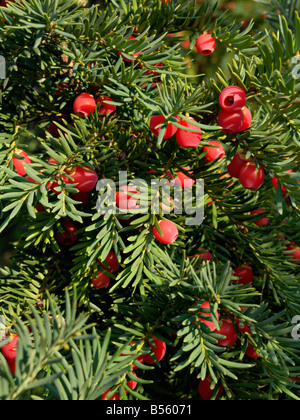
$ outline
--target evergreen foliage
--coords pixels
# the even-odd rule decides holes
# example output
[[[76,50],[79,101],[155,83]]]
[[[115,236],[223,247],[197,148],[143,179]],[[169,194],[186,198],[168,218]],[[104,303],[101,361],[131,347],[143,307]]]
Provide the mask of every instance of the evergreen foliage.
[[[0,343],[1,348],[8,342],[10,332],[19,335],[15,375],[11,372],[4,356],[0,351],[0,400],[96,400],[110,389],[108,397],[117,392],[122,399],[201,399],[197,390],[199,381],[210,374],[215,385],[212,399],[216,397],[221,384],[225,387],[221,399],[299,399],[300,340],[291,335],[295,328],[294,317],[300,314],[299,264],[294,264],[287,247],[291,242],[300,245],[300,195],[299,186],[300,134],[299,101],[300,79],[293,77],[294,61],[300,50],[299,0],[261,2],[267,11],[265,28],[261,29],[252,21],[245,25],[232,19],[230,10],[220,11],[216,2],[187,0],[107,0],[98,5],[87,5],[77,0],[24,0],[8,3],[0,12],[0,54],[6,59],[6,78],[1,80],[0,117],[0,232],[3,243],[8,228],[19,227],[11,263],[0,268],[0,314],[7,331],[7,338]],[[118,183],[120,171],[128,171],[130,179],[160,179],[168,172],[175,176],[179,170],[204,181],[204,222],[197,226],[187,226],[185,214],[149,213],[132,216],[98,213],[97,202],[99,193],[95,187],[84,205],[72,196],[79,191],[68,180],[68,168],[87,164],[94,168],[100,179],[110,179]],[[237,85],[245,90],[253,119],[250,129],[234,134],[225,134],[218,125],[219,94],[227,85]],[[205,31],[212,34],[219,49],[229,56],[226,68],[216,65],[212,74],[193,74],[190,67],[196,60],[195,45],[197,37]],[[239,149],[264,169],[266,179],[258,191],[246,190],[237,179],[227,177],[227,166]],[[191,115],[202,134],[200,145],[193,149],[181,149],[174,139],[163,140],[167,122],[181,128],[175,116],[187,120]],[[75,115],[72,108],[75,98],[84,91],[96,97],[110,96],[117,112],[103,117],[96,112],[85,119]],[[210,303],[214,325],[230,315],[238,334],[237,344],[229,348],[216,345],[222,335],[206,326],[197,315],[204,300]],[[96,290],[91,281],[111,250],[117,255],[121,267],[111,277],[109,287]],[[173,220],[180,235],[172,245],[164,245],[155,240],[152,231],[162,217]],[[150,352],[151,335],[167,344],[166,357],[152,365],[141,363],[140,357]],[[64,219],[72,220],[78,227],[78,241],[70,247],[61,246],[56,239],[56,232],[62,232]],[[221,142],[225,150],[225,159],[206,163],[203,148],[212,139]],[[254,273],[254,284],[237,284],[233,269],[242,264],[251,266]],[[23,164],[28,178],[17,173],[13,164],[17,148],[30,154],[31,164]],[[158,138],[150,131],[149,120],[156,113],[166,117]],[[250,213],[258,208],[265,210],[270,223],[262,227],[254,223],[262,217]],[[204,261],[196,254],[200,247],[212,253],[212,261]],[[250,343],[260,357],[254,359],[245,354]],[[190,42],[189,49],[181,48],[182,30]],[[47,131],[54,121],[59,134]],[[250,329],[246,334],[239,331],[237,323]],[[138,382],[134,390],[127,384],[130,380]],[[278,179],[277,188],[272,185],[274,175]],[[48,186],[56,180],[55,192]],[[186,166],[192,169],[192,175],[185,171]]]

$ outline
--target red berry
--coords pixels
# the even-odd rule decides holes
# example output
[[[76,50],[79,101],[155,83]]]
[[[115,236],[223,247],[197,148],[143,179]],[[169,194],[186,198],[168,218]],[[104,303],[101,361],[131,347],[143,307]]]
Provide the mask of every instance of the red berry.
[[[199,132],[194,132],[185,130],[180,128],[176,131],[176,140],[178,145],[183,148],[193,148],[198,146],[201,140],[201,129],[192,124],[194,123],[192,122],[197,122],[192,118],[188,121],[181,119],[179,124],[190,129],[193,129]]]
[[[96,172],[92,167],[84,165],[85,166],[76,166],[66,171],[70,175],[71,179],[68,177],[64,176],[63,179],[65,183],[76,184],[75,188],[82,192],[88,192],[93,190],[98,180],[98,176]]]
[[[286,250],[287,251],[294,251],[293,253],[289,252],[287,255],[293,259],[292,263],[294,264],[298,264],[300,260],[300,248],[295,245],[296,244],[291,243],[287,245]]]
[[[133,61],[135,59],[128,59],[122,56],[122,53],[119,50],[118,55],[119,53],[120,57],[121,55],[124,61],[129,62]],[[132,55],[135,57],[136,57],[140,54],[141,54],[142,51],[138,52],[137,52]],[[134,36],[130,36],[128,39],[128,41],[130,40],[137,39]]]
[[[244,154],[238,152],[238,153],[235,154],[231,162],[227,167],[227,169],[229,173],[232,177],[238,178],[239,176],[239,172],[246,162],[250,162],[251,161],[250,157],[249,159],[246,159]]]
[[[278,182],[276,177],[274,175],[272,179],[272,184],[275,189],[277,189],[277,182]],[[281,191],[282,189],[283,196],[286,196],[287,193],[285,188],[283,187],[285,186],[281,186]],[[284,173],[292,173],[294,172],[291,168],[290,170],[284,171]]]
[[[112,104],[106,103],[108,100],[108,102],[112,102],[113,100],[109,97],[104,95],[96,99],[96,102],[99,115],[100,114],[108,115],[114,113],[116,110],[116,106]],[[102,118],[104,117],[99,117]]]
[[[237,86],[233,85],[234,86],[229,86],[222,90],[222,91],[219,96],[219,102],[222,108],[227,111],[231,111],[240,110],[245,106],[247,98],[246,94],[244,90]]]
[[[161,229],[164,235],[160,235],[160,234],[154,226],[153,231],[153,233],[156,239],[160,242],[164,244],[170,244],[174,242],[177,238],[179,233],[177,228],[175,224],[169,220],[163,219],[158,222]]]
[[[198,319],[213,331],[217,328],[216,327],[213,321],[210,321],[206,319],[200,318],[198,318]],[[201,309],[210,309],[210,304],[208,301],[204,301],[200,308]],[[212,316],[211,312],[200,312],[202,311],[198,312],[198,315],[201,314],[211,318]],[[219,315],[217,311],[215,313],[216,320],[219,321]]]
[[[13,165],[20,176],[22,176],[26,174],[26,171],[24,167],[24,163],[26,164],[30,164],[31,162],[31,160],[26,152],[18,149],[16,149],[14,153],[15,154],[23,158],[24,159],[19,159],[15,157],[13,157]]]
[[[108,275],[101,271],[99,271],[96,279],[93,275],[92,280],[92,284],[98,289],[100,289],[108,286],[110,282],[110,278]]]
[[[106,395],[112,390],[110,389],[109,389],[103,393],[101,397],[101,400],[120,400],[120,396],[116,393],[113,394],[110,398],[106,398]]]
[[[220,329],[216,331],[218,334],[226,336],[226,338],[218,340],[218,345],[220,346],[229,347],[233,346],[236,342],[238,337],[233,324],[231,320],[229,319],[223,319],[220,323]]]
[[[266,226],[268,224],[269,220],[269,219],[265,217],[265,218],[260,219],[254,222],[256,225],[262,227],[262,226]],[[265,210],[262,209],[258,209],[250,212],[251,215],[256,214],[265,213]]]
[[[223,146],[220,142],[212,140],[207,143],[213,146],[205,146],[203,147],[203,151],[207,151],[206,156],[205,154],[205,159],[209,161],[210,162],[215,161],[213,160],[218,159],[219,162],[225,155],[225,151]]]
[[[157,128],[156,127],[161,124],[165,121],[165,117],[162,115],[153,115],[150,120],[150,129],[154,135],[158,137],[161,127]],[[163,138],[163,139],[167,139],[171,137],[177,132],[177,128],[173,124],[169,122],[167,125]],[[179,117],[175,116],[178,121]]]
[[[80,202],[83,205],[87,204],[89,200],[89,197],[88,193],[82,191],[77,193],[72,194],[72,198],[76,201]]]
[[[256,168],[256,164],[253,162],[247,162],[241,169],[239,173],[239,179],[244,188],[251,190],[257,190],[260,188],[264,181],[264,171],[261,165],[260,164],[257,171]]]
[[[213,53],[216,47],[216,42],[214,38],[209,34],[203,34],[199,36],[196,41],[196,48],[199,53],[203,55],[209,55]]]
[[[119,191],[117,192],[116,193],[116,206],[120,209],[137,209],[139,208],[139,204],[137,204],[139,191],[138,191],[134,188],[130,186],[124,185],[126,186],[121,186]],[[131,194],[127,194],[127,192],[129,193]]]
[[[61,82],[63,83],[57,85],[55,92],[54,90],[54,95],[56,96],[60,96],[62,95],[64,91],[66,91],[69,86],[69,84],[65,82]]]
[[[191,188],[192,186],[195,182],[196,181],[190,178],[182,172],[179,172],[176,174],[175,183],[183,188]],[[183,167],[185,170],[192,174],[194,172],[188,167]]]
[[[244,121],[242,126],[239,130],[240,132],[245,130],[249,128],[251,128],[250,127],[252,123],[252,116],[251,111],[245,106],[241,108],[241,110],[243,113],[244,117]]]
[[[212,379],[211,375],[207,375],[203,381],[202,379],[199,383],[198,388],[198,392],[202,399],[205,400],[211,400],[214,390],[210,388],[212,380]],[[216,397],[216,399],[220,398],[223,392],[223,385],[221,384],[220,388]]]
[[[205,252],[194,255],[196,256],[193,257],[197,257],[202,258],[202,259],[211,261],[212,259],[212,254],[208,251]],[[204,248],[198,248],[198,250],[202,250],[205,251]]]
[[[154,345],[149,341],[147,340],[158,361],[162,360],[166,353],[166,343],[154,336],[152,336],[152,340],[150,341],[154,341]],[[153,364],[156,363],[156,362],[149,353],[144,356],[144,362],[149,364]]]
[[[137,384],[137,382],[132,379],[131,380],[127,382],[127,385],[133,390],[136,388]],[[133,371],[132,374],[136,376],[136,375]]]
[[[1,350],[4,356],[7,360],[8,361],[15,361],[15,360],[17,356],[17,347],[18,335],[13,335],[10,342],[1,347]]]
[[[221,109],[218,115],[218,124],[222,129],[223,133],[231,134],[235,133],[239,131],[243,125],[245,119],[243,111],[240,109],[235,110],[231,111],[228,111],[224,109]]]
[[[67,220],[63,220],[61,223],[64,229],[62,233],[56,232],[55,235],[56,240],[62,245],[65,246],[71,246],[76,242],[78,238],[77,233],[77,226],[71,221]]]
[[[234,270],[235,276],[239,277],[238,284],[248,284],[248,283],[252,284],[254,277],[251,267],[248,266],[244,264],[239,267],[236,267]]]
[[[91,94],[87,93],[81,93],[75,100],[73,104],[73,110],[75,114],[80,116],[81,117],[85,117],[90,115],[90,113],[94,113],[95,112],[96,102],[94,98]]]
[[[242,322],[240,320],[236,319],[236,323],[239,331],[242,333],[250,332],[250,328],[246,325],[244,321],[242,321],[243,325],[245,326],[241,327],[243,326],[240,326],[240,322]]]
[[[252,358],[258,358],[259,356],[256,352],[255,350],[251,344],[248,344],[245,354],[249,357]]]
[[[105,267],[102,263],[99,263],[99,265],[107,270],[108,272],[113,273],[117,270],[120,266],[118,259],[116,255],[113,251],[110,251],[108,255],[105,260],[109,267]]]

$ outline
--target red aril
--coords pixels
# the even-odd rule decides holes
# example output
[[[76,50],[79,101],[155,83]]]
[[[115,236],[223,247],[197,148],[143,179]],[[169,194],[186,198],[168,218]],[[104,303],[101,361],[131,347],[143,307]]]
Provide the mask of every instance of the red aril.
[[[192,179],[186,175],[182,172],[179,172],[176,174],[175,183],[183,188],[191,188],[192,186],[195,182],[196,181]],[[186,171],[192,174],[194,172],[188,167],[183,167]]]
[[[198,318],[200,322],[204,323],[207,327],[209,327],[211,331],[214,331],[217,327],[215,326],[214,322],[209,320],[206,318]],[[210,304],[208,301],[204,301],[200,308],[201,309],[210,309]],[[207,311],[205,312],[200,312],[202,311],[198,312],[198,315],[204,315],[208,317],[212,318],[212,313]],[[215,317],[218,322],[219,320],[219,315],[217,311],[215,313]]]
[[[254,277],[254,275],[251,267],[245,264],[243,264],[240,266],[235,268],[234,271],[235,276],[240,278],[237,283],[240,284],[248,284],[248,283],[252,284]]]
[[[73,110],[75,114],[80,116],[81,117],[86,117],[95,112],[96,102],[94,98],[91,94],[87,93],[81,93],[75,100],[73,104]]]
[[[240,109],[229,111],[223,109],[219,111],[218,118],[218,124],[221,128],[224,133],[229,134],[233,134],[239,131],[242,127],[245,119],[243,111]]]
[[[134,188],[130,186],[124,185],[126,186],[121,186],[117,192],[116,193],[116,206],[120,209],[128,209],[130,210],[139,208],[139,204],[136,203],[139,199],[138,194],[139,196],[139,191]]]
[[[219,102],[222,108],[227,111],[232,111],[239,110],[245,106],[247,98],[245,91],[239,87],[234,85],[227,87],[223,89],[219,96]]]
[[[79,190],[79,192],[88,192],[93,190],[98,180],[98,176],[96,172],[92,167],[85,165],[81,166],[75,166],[70,169],[67,169],[66,172],[70,175],[71,179],[66,176],[63,177],[64,183],[75,184],[75,188]]]
[[[19,159],[13,156],[13,165],[19,175],[22,176],[26,174],[26,171],[24,167],[24,163],[26,164],[30,164],[31,162],[31,160],[26,152],[19,149],[14,150],[14,154],[19,156],[23,159]]]
[[[161,235],[154,226],[153,230],[153,234],[158,241],[164,244],[170,244],[174,242],[177,239],[178,235],[178,230],[175,224],[169,220],[165,219],[163,219],[158,222],[163,234]]]
[[[151,341],[147,340],[158,361],[161,361],[164,356],[165,356],[166,352],[166,343],[154,336],[151,337]],[[153,364],[156,363],[156,362],[149,353],[144,356],[144,362],[149,364]],[[154,344],[151,343],[154,342]]]
[[[202,379],[199,383],[198,388],[198,392],[202,399],[205,400],[211,400],[214,390],[210,388],[211,386],[212,379],[211,375],[207,375],[203,381]],[[219,399],[221,396],[223,392],[223,385],[221,384],[220,388],[217,394],[216,399]]]
[[[189,131],[179,128],[177,129],[176,134],[176,140],[178,145],[183,148],[193,148],[198,146],[201,140],[201,129],[192,124],[197,121],[190,117],[190,121],[188,121],[181,119],[179,124],[190,129],[194,129],[196,131]]]
[[[71,246],[76,242],[78,238],[77,233],[77,226],[71,221],[67,220],[63,220],[61,223],[63,227],[63,232],[61,233],[57,232],[55,233],[55,237],[59,244],[65,246]]]
[[[116,110],[116,106],[106,102],[112,102],[112,99],[109,97],[104,95],[96,99],[96,101],[97,109],[99,114],[108,115],[109,115],[115,112]],[[102,118],[104,117],[100,117],[100,119]]]
[[[104,288],[108,286],[110,282],[110,278],[108,275],[101,271],[99,271],[96,279],[93,275],[92,280],[92,284],[98,289]]]
[[[150,129],[153,134],[158,137],[161,127],[156,127],[161,124],[165,121],[165,117],[162,115],[153,115],[150,120]],[[163,139],[167,139],[173,136],[177,131],[177,127],[175,126],[170,122],[167,125],[163,138]],[[176,116],[174,117],[178,120],[180,119]]]
[[[247,162],[241,169],[239,173],[239,179],[244,188],[251,190],[257,190],[260,188],[264,181],[264,172],[263,168],[260,164],[257,170],[255,162]]]
[[[218,339],[218,345],[220,346],[229,347],[233,346],[236,342],[238,337],[234,326],[231,320],[229,319],[224,319],[220,321],[220,328],[215,331],[219,334],[227,337],[223,339]]]
[[[245,154],[239,152],[235,154],[232,160],[228,166],[227,167],[228,172],[232,177],[237,178],[239,177],[239,172],[246,162],[251,162],[251,158],[247,159],[246,160]]]
[[[264,217],[254,222],[256,225],[261,227],[265,226],[269,223],[269,219],[266,217]],[[261,214],[261,213],[265,214],[266,213],[264,209],[256,209],[258,210],[251,211],[250,214],[252,215],[257,214]]]
[[[213,53],[216,47],[216,40],[209,34],[203,34],[199,36],[196,41],[196,48],[198,52],[202,55],[206,56],[209,55]]]
[[[207,142],[209,143],[208,144],[212,146],[205,146],[203,147],[203,151],[206,151],[205,159],[210,162],[211,162],[217,159],[218,159],[219,162],[225,155],[225,151],[223,146],[220,142],[212,140]]]
[[[243,124],[239,130],[241,132],[249,128],[251,128],[250,127],[252,123],[252,116],[251,112],[248,108],[244,106],[241,110],[242,111],[244,116],[244,120]]]

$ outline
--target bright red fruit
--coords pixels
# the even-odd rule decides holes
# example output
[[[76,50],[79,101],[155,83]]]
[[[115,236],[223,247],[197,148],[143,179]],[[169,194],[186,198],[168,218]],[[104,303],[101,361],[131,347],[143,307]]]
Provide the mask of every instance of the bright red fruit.
[[[147,340],[158,361],[162,360],[166,353],[166,343],[154,336],[152,336],[152,341],[154,341],[154,345],[149,341]],[[149,353],[144,356],[144,362],[149,364],[153,364],[156,363],[156,362]]]
[[[116,393],[113,394],[110,398],[106,398],[106,396],[110,391],[112,389],[109,389],[103,393],[101,397],[101,400],[120,400],[120,396]]]
[[[182,172],[179,172],[176,174],[175,183],[183,188],[191,188],[192,186],[195,182],[196,181],[190,178]],[[194,172],[188,167],[183,167],[185,170],[192,174]]]
[[[89,200],[89,196],[88,193],[84,192],[80,192],[72,194],[72,198],[77,201],[81,203],[83,205],[87,204]]]
[[[158,241],[164,244],[170,244],[174,242],[177,238],[179,233],[177,228],[175,224],[169,220],[165,219],[163,219],[158,222],[161,229],[164,235],[160,235],[160,234],[154,226],[153,230],[153,234]]]
[[[65,171],[70,175],[71,179],[65,176],[63,178],[64,182],[71,184],[77,184],[75,187],[81,192],[88,192],[93,190],[98,180],[98,176],[95,170],[89,166],[85,165],[83,166],[75,166],[70,170]]]
[[[165,117],[162,115],[153,115],[150,120],[150,129],[154,135],[158,137],[161,127],[157,128],[156,127],[161,124],[165,121]],[[163,138],[163,139],[167,139],[171,137],[177,132],[177,128],[173,124],[169,122],[167,125]],[[176,116],[177,120],[179,120],[180,119]]]
[[[98,289],[100,289],[108,286],[110,282],[110,278],[108,275],[101,271],[99,271],[96,279],[93,275],[92,280],[92,284]]]
[[[22,176],[26,174],[26,171],[24,167],[24,163],[26,164],[30,164],[31,162],[31,160],[26,152],[19,149],[16,149],[13,153],[23,158],[21,159],[19,159],[15,157],[13,157],[13,165],[20,176]]]
[[[239,152],[235,154],[231,162],[227,167],[228,172],[232,177],[237,178],[239,177],[239,172],[246,162],[250,162],[251,161],[250,157],[249,159],[246,159],[245,155],[242,153]]]
[[[200,319],[198,320],[202,322],[213,331],[217,328],[216,327],[212,320],[210,321],[206,319],[201,318],[197,318]],[[204,301],[200,308],[201,309],[210,309],[210,304],[208,301]],[[198,312],[198,315],[205,315],[208,317],[212,317],[212,316],[211,312],[200,312],[202,311]],[[219,321],[219,315],[217,311],[215,313],[216,320]]]
[[[248,266],[244,264],[243,263],[240,267],[236,267],[234,270],[235,276],[239,277],[238,284],[245,284],[252,283],[254,278],[253,272],[251,268],[251,267]]]
[[[209,34],[203,34],[199,36],[196,41],[196,48],[199,53],[206,56],[207,55],[209,55],[213,53],[216,47],[216,42],[214,38]]]
[[[130,186],[124,185],[126,186],[121,186],[118,192],[116,192],[116,206],[120,209],[138,209],[140,205],[136,202],[140,199],[136,196],[140,193],[136,189]]]
[[[220,142],[212,140],[207,142],[212,146],[205,146],[203,147],[203,151],[207,151],[206,156],[205,154],[205,159],[211,162],[215,160],[217,158],[219,162],[225,155],[225,151],[223,146]]]
[[[110,251],[108,255],[105,260],[109,267],[105,267],[102,263],[99,263],[99,265],[107,270],[108,272],[113,273],[117,270],[120,266],[118,259],[116,255],[113,251]]]
[[[127,385],[133,390],[136,388],[137,384],[138,383],[134,380],[132,378],[131,380],[127,382]],[[133,373],[132,371],[133,375],[137,376],[136,375],[134,372]]]
[[[241,321],[237,319],[235,320],[239,331],[243,333],[250,332],[250,328],[246,325],[244,321],[242,321],[243,326],[240,326]]]
[[[287,245],[286,250],[287,251],[295,251],[291,253],[290,252],[287,254],[289,257],[293,258],[292,264],[298,264],[300,260],[300,248],[295,245],[296,244],[291,243]]]
[[[59,244],[63,245],[64,246],[71,246],[76,242],[78,238],[77,233],[77,226],[71,221],[67,220],[63,220],[61,223],[63,227],[64,228],[62,233],[57,232],[55,233],[55,237]]]
[[[128,59],[124,57],[122,57],[124,61],[129,62],[133,61],[135,59]],[[138,52],[137,52],[132,55],[135,57],[137,57],[142,51]],[[128,39],[128,41],[130,40],[137,39],[133,36],[130,36]],[[122,54],[120,51],[118,52],[121,57],[122,55]]]
[[[243,124],[239,130],[240,132],[245,130],[249,128],[251,128],[250,127],[252,123],[252,115],[250,110],[245,106],[241,108],[241,112],[242,111],[244,116],[244,120]]]
[[[245,91],[239,87],[234,85],[227,87],[223,89],[219,96],[219,102],[222,108],[227,111],[231,111],[240,110],[245,106],[247,98]]]
[[[232,134],[237,132],[240,131],[244,123],[245,119],[243,111],[240,109],[230,111],[223,109],[221,109],[218,115],[218,124],[222,129],[223,132],[228,134]]]
[[[233,324],[231,320],[229,319],[223,319],[220,323],[220,329],[216,331],[218,334],[226,336],[226,338],[218,340],[218,345],[220,346],[229,347],[233,346],[236,342],[238,337]]]
[[[80,116],[81,117],[86,117],[95,112],[96,102],[94,98],[91,94],[87,93],[81,93],[75,100],[73,104],[73,110],[75,114]]]
[[[176,132],[176,140],[178,145],[183,148],[193,148],[198,146],[201,140],[201,129],[192,124],[194,123],[192,122],[197,122],[192,118],[188,121],[181,119],[179,124],[190,129],[194,129],[195,131],[196,132],[189,131],[179,128]]]
[[[13,335],[10,342],[1,347],[1,350],[4,356],[7,360],[8,361],[13,361],[16,359],[17,355],[17,350],[16,352],[17,347],[18,335]]]
[[[275,189],[277,189],[277,182],[278,182],[276,177],[274,175],[272,179],[272,184]],[[287,193],[285,188],[283,187],[285,186],[281,186],[281,191],[282,189],[283,196],[286,196]],[[291,168],[290,170],[284,171],[284,173],[293,173],[293,171]]]
[[[214,390],[210,388],[212,380],[212,379],[211,375],[207,375],[203,381],[202,379],[199,383],[198,388],[198,392],[202,399],[205,400],[211,400]],[[220,398],[223,392],[223,385],[221,384],[220,388],[216,397],[216,399]]]
[[[256,225],[262,227],[262,226],[266,226],[270,220],[266,217],[263,218],[258,220],[254,222]],[[262,209],[258,209],[250,212],[251,215],[263,213],[265,214],[265,210]]]
[[[96,99],[96,102],[99,115],[100,114],[108,115],[114,113],[116,110],[116,106],[112,104],[106,103],[108,100],[108,102],[112,102],[113,100],[109,97],[104,95]],[[100,117],[100,119],[102,118],[104,117]]]
[[[250,344],[248,344],[245,354],[249,357],[252,358],[259,358],[259,356],[256,352],[252,345]]]
[[[239,179],[244,188],[251,190],[256,190],[260,188],[264,181],[264,171],[261,165],[260,164],[257,171],[255,162],[247,162],[241,169],[239,173]]]
[[[198,250],[202,250],[206,252],[196,254],[194,257],[197,257],[202,258],[202,259],[211,261],[212,259],[212,255],[209,251],[205,251],[203,248],[198,248]]]

